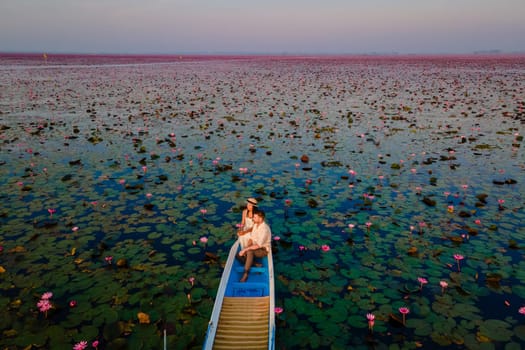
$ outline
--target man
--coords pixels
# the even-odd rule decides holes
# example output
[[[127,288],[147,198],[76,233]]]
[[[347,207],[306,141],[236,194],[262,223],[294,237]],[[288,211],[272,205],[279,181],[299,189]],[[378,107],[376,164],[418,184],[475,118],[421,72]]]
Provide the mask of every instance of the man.
[[[261,210],[255,210],[253,216],[253,228],[250,234],[250,238],[248,241],[246,246],[237,254],[237,259],[244,263],[244,273],[239,282],[245,282],[247,281],[250,269],[253,264],[254,257],[261,258],[269,254],[271,247],[271,231],[269,226],[265,221],[265,213]]]

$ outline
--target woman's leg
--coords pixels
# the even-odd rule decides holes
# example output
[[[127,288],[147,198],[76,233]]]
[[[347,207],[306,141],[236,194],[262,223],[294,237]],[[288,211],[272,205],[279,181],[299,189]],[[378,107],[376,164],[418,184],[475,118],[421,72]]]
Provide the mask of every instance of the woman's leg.
[[[250,239],[250,235],[249,234],[245,234],[241,236],[239,236],[239,240],[241,247],[241,249],[243,249],[247,247],[249,239]]]

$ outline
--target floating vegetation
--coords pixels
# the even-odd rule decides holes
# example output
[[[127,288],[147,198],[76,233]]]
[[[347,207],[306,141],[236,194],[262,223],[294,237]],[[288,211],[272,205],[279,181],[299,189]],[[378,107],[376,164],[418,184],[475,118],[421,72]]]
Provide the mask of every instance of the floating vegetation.
[[[416,57],[274,58],[172,58],[161,64],[145,64],[137,58],[125,64],[92,56],[79,65],[75,57],[49,57],[46,66],[29,59],[15,67],[3,61],[0,101],[0,173],[2,208],[0,212],[0,304],[4,312],[0,322],[1,348],[70,349],[81,342],[101,348],[161,349],[165,330],[169,349],[200,349],[225,260],[234,238],[246,197],[256,197],[272,226],[277,301],[277,348],[444,348],[517,348],[525,346],[524,184],[523,135],[525,82],[525,61],[521,57],[420,58]]]

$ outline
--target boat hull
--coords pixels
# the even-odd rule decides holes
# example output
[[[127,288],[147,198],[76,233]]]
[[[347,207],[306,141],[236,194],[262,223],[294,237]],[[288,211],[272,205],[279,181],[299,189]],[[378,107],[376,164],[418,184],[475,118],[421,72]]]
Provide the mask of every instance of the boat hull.
[[[255,261],[263,266],[256,266],[251,268],[248,281],[244,282],[239,282],[244,270],[243,265],[234,258],[239,250],[239,241],[236,241],[230,250],[220,283],[204,342],[203,349],[274,349],[275,334],[273,257],[271,253],[266,257]]]

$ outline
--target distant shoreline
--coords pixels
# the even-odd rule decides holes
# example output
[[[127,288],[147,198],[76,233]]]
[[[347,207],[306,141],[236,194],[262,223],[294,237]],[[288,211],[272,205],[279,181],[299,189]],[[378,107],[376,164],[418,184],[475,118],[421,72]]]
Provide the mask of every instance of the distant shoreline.
[[[20,65],[33,64],[51,65],[84,64],[88,65],[95,64],[132,64],[155,63],[167,63],[197,61],[238,60],[295,60],[299,59],[328,60],[397,60],[402,61],[425,60],[485,60],[489,59],[506,60],[525,59],[525,53],[504,53],[496,52],[464,54],[348,54],[263,54],[158,54],[118,54],[96,53],[58,53],[0,52],[0,65],[11,64]]]

